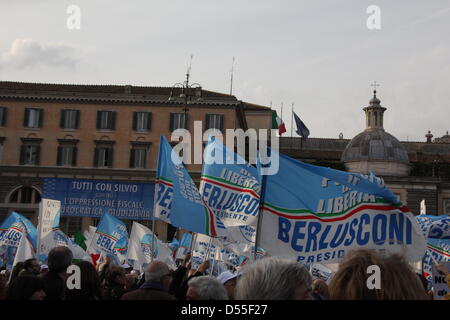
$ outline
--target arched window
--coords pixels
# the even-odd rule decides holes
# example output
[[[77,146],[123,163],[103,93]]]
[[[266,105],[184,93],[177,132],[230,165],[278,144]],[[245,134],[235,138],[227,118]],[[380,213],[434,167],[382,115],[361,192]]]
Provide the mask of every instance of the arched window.
[[[8,200],[9,203],[38,204],[41,200],[41,195],[40,193],[36,188],[28,186],[21,186],[13,191],[10,196]]]

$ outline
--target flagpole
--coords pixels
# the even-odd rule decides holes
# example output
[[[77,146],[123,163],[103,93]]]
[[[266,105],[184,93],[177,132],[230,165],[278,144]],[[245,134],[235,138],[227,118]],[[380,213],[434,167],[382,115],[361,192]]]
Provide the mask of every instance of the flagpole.
[[[210,275],[213,275],[214,272],[214,268],[216,264],[216,258],[217,246],[214,251],[214,257],[212,262],[212,266],[210,270]]]
[[[294,117],[293,113],[293,109],[294,103],[292,103],[291,108],[291,150],[293,147],[293,117]]]
[[[264,197],[266,186],[266,178],[267,178],[265,174],[263,174],[262,179],[261,191],[260,204],[260,209],[258,215],[256,231],[255,240],[254,256],[254,260],[256,260],[257,251],[258,245],[260,238],[260,233],[261,235],[260,229],[262,224],[263,214]]]
[[[42,220],[43,208],[42,199],[40,203],[39,202],[39,206],[38,225],[38,233],[37,242],[36,255],[37,261],[40,261],[40,253],[41,249],[40,247],[41,243],[42,227]]]
[[[155,214],[157,199],[157,191],[156,189],[159,185],[156,183],[155,183],[154,193],[153,209],[152,214],[152,234],[151,253],[151,261],[152,263],[154,259],[153,255],[154,251],[155,237]],[[156,182],[156,180],[159,177],[155,177],[155,181]],[[157,174],[158,173],[154,174],[157,175]]]
[[[283,120],[283,102],[281,105],[281,113],[280,118],[281,116],[281,121],[283,122],[282,118]],[[283,135],[279,133],[279,136]]]
[[[210,239],[207,249],[207,253],[206,251],[205,257],[203,262],[204,262],[208,259],[211,246],[212,242],[212,237],[210,237]]]
[[[194,235],[196,240],[197,234],[193,232],[189,232],[191,233],[191,241],[189,251],[190,254],[192,252],[194,240]]]

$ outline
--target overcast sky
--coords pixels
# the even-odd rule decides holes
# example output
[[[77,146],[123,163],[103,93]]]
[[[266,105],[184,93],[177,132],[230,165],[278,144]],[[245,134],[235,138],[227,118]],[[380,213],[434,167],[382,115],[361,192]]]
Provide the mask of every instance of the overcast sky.
[[[233,92],[239,100],[274,107],[280,115],[280,105],[284,104],[283,117],[290,132],[290,104],[309,128],[312,137],[335,138],[342,132],[345,138],[351,138],[364,129],[363,109],[372,95],[371,83],[375,80],[379,83],[378,96],[385,108],[385,129],[400,140],[423,141],[428,130],[440,138],[450,127],[450,2],[446,0],[415,1],[411,0],[347,0],[338,1],[328,0],[137,0],[129,1],[107,0],[0,0],[0,80],[34,82],[91,84],[123,84],[157,86],[170,86],[184,80],[189,58],[193,54],[191,81],[201,84],[205,89],[229,94],[232,58],[235,57]],[[81,30],[67,29],[67,7],[77,4],[81,10]],[[381,30],[368,30],[366,23],[370,15],[366,12],[368,5],[377,5],[381,10]]]

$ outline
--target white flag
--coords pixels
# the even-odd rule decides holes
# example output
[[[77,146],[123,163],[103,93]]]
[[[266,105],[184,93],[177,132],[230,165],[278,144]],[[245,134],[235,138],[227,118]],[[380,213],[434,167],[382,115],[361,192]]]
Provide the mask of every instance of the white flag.
[[[28,239],[27,238],[26,233],[22,233],[22,236],[18,247],[16,252],[15,257],[13,264],[14,267],[18,262],[23,262],[28,259],[33,258],[34,258],[34,255],[32,247]]]
[[[87,254],[96,253],[95,249],[90,249],[91,247],[91,243],[96,231],[96,227],[92,226],[88,226],[90,227],[86,230],[85,230],[83,234],[86,239],[85,243],[87,248]]]
[[[145,270],[146,265],[150,263],[153,260],[158,260],[167,263],[171,269],[175,269],[176,267],[173,258],[171,249],[167,245],[163,243],[154,235],[150,229],[134,221],[133,224],[128,246],[128,252],[127,259],[136,261],[134,267],[142,272]],[[153,247],[153,253],[152,250],[152,242],[155,241]]]
[[[54,239],[53,234],[53,230],[59,228],[60,212],[61,205],[59,200],[42,199],[42,200],[39,206],[38,229],[38,239],[39,243],[38,248],[38,258],[42,261],[46,261],[49,252],[55,245],[53,241]]]

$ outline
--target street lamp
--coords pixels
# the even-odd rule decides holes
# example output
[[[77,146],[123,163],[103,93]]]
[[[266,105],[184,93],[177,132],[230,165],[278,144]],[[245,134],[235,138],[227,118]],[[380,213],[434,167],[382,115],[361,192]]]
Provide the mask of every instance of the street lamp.
[[[202,100],[202,89],[201,85],[197,83],[189,84],[189,71],[186,75],[186,80],[182,83],[176,83],[172,86],[168,100],[169,101],[177,101],[177,99],[183,99],[184,105],[183,112],[187,115],[188,110],[187,106],[195,97],[197,101]],[[174,93],[176,88],[180,88],[180,93],[177,98]]]

